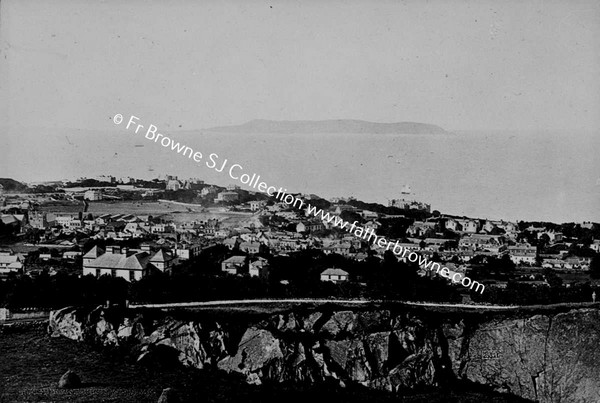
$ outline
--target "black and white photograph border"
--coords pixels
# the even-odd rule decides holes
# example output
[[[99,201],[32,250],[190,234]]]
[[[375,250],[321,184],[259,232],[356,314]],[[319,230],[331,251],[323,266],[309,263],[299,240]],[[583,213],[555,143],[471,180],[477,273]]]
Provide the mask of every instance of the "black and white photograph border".
[[[180,0],[0,0],[0,402],[183,402],[344,401],[597,403],[600,399],[600,209],[600,3],[595,1],[349,0],[302,1]]]

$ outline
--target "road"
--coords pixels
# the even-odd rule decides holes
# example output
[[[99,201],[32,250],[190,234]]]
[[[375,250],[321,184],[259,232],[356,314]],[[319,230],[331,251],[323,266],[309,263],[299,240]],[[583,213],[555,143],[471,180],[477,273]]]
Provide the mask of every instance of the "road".
[[[241,305],[285,303],[296,304],[300,303],[317,304],[329,304],[366,305],[376,303],[386,303],[390,302],[408,306],[438,307],[451,308],[473,309],[496,310],[515,310],[521,306],[480,305],[468,304],[455,304],[441,303],[419,302],[387,301],[353,300],[325,299],[251,299],[249,300],[232,300],[212,301],[194,302],[178,303],[150,304],[130,305],[129,308],[173,308],[214,307],[230,305]]]
[[[544,305],[494,305],[462,304],[423,302],[389,301],[353,300],[329,299],[247,299],[245,300],[229,300],[175,303],[155,304],[133,304],[128,307],[133,309],[146,308],[154,308],[158,309],[173,308],[218,307],[224,306],[249,305],[290,304],[325,304],[354,305],[359,306],[373,304],[395,304],[400,306],[413,307],[439,308],[478,311],[496,311],[500,312],[505,311],[509,312],[518,310],[561,309],[593,308],[600,309],[600,302],[563,303]]]

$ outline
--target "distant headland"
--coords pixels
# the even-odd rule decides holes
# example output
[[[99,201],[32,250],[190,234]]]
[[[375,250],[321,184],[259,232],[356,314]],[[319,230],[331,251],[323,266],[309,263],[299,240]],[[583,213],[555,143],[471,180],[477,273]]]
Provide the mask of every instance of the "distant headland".
[[[224,126],[209,128],[204,130],[211,132],[236,133],[280,133],[284,134],[307,133],[353,133],[376,134],[451,134],[439,126],[429,124],[412,122],[380,123],[358,120],[345,119],[312,121],[307,120],[295,121],[282,121],[262,120],[258,119],[240,125]]]

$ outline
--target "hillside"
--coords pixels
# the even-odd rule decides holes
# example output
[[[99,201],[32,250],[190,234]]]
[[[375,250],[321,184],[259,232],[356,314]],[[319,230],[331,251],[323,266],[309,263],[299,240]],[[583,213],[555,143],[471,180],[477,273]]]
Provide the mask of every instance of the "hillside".
[[[205,130],[212,132],[241,133],[280,133],[284,134],[307,133],[353,133],[376,134],[450,134],[441,127],[429,124],[410,122],[386,123],[380,123],[357,120],[349,120],[341,119],[339,120],[305,121],[288,121],[254,120],[250,121],[241,125],[214,127]]]
[[[0,186],[1,184],[3,190],[9,192],[20,192],[25,190],[29,188],[28,187],[27,185],[10,178],[0,178]]]

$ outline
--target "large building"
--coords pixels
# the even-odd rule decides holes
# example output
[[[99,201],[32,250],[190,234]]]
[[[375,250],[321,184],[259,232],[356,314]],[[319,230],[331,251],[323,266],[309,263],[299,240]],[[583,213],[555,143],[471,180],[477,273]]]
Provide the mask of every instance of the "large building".
[[[537,253],[537,248],[526,243],[508,247],[508,252],[512,261],[518,265],[523,263],[534,264],[536,263]]]
[[[109,246],[106,251],[96,246],[95,246],[83,256],[83,275],[93,275],[97,277],[104,275],[111,275],[115,277],[121,277],[128,281],[139,280],[144,276],[155,270],[168,273],[178,260],[171,253],[160,250],[154,254],[148,246],[142,250],[130,250],[117,246]]]
[[[47,213],[34,210],[28,211],[28,216],[29,224],[34,228],[40,229],[44,229],[49,227],[54,223],[50,221],[49,222]]]
[[[182,187],[181,183],[176,179],[172,179],[172,180],[167,181],[166,188],[166,190],[175,191],[177,191],[181,189]]]
[[[4,252],[0,252],[0,278],[10,273],[15,273],[20,272],[23,268],[23,263],[24,259],[21,255]]]
[[[388,203],[390,207],[395,207],[406,210],[410,209],[415,210],[425,211],[429,212],[431,207],[429,204],[414,200],[414,195],[409,185],[405,185],[401,191],[401,198],[397,199],[391,199]]]
[[[89,190],[84,193],[84,200],[95,201],[97,201],[102,200],[102,195],[101,191],[97,190]]]
[[[236,201],[240,198],[239,197],[238,193],[231,191],[223,191],[225,192],[220,192],[215,200],[214,199],[215,203],[222,202]]]

